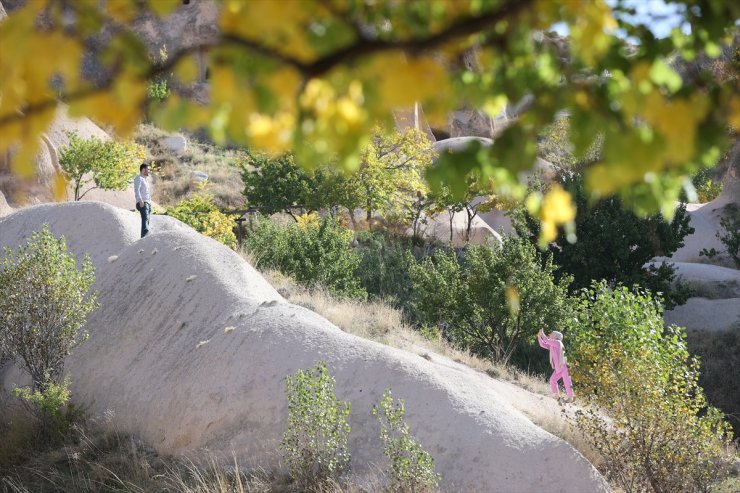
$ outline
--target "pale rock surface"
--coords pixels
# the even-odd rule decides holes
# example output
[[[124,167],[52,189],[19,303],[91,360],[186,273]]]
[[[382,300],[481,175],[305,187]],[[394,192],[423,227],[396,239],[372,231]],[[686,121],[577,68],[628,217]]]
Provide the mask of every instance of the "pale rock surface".
[[[697,297],[692,297],[684,304],[664,313],[665,324],[673,324],[685,327],[690,330],[708,330],[713,331],[740,330],[740,298],[712,299]]]
[[[608,486],[591,465],[568,444],[536,426],[516,408],[544,409],[541,396],[526,397],[526,392],[440,357],[425,358],[346,334],[317,314],[286,302],[256,271],[232,251],[171,218],[153,215],[151,235],[138,240],[139,215],[99,203],[69,203],[25,208],[0,220],[0,246],[17,247],[31,232],[47,222],[54,233],[66,235],[71,251],[78,255],[89,252],[96,267],[100,308],[89,317],[90,339],[75,350],[65,366],[72,376],[72,393],[93,415],[112,414],[112,426],[137,434],[162,453],[187,454],[205,449],[228,458],[233,452],[241,465],[272,467],[287,415],[283,378],[297,369],[311,367],[320,359],[325,360],[337,381],[337,396],[352,403],[350,444],[355,472],[361,477],[383,462],[377,422],[369,412],[386,388],[392,388],[395,396],[405,399],[409,428],[435,458],[444,491],[489,492],[608,492]],[[20,377],[7,366],[0,378],[6,389]]]
[[[734,262],[726,253],[726,248],[716,236],[717,232],[722,230],[720,222],[728,207],[740,207],[740,164],[736,163],[730,166],[723,181],[723,191],[716,199],[704,204],[687,204],[687,211],[690,217],[690,224],[696,231],[684,239],[684,246],[678,250],[670,257],[670,261],[713,264],[731,268],[735,268]],[[704,248],[711,251],[712,247],[721,254],[711,258],[698,255]]]
[[[14,211],[14,210],[7,202],[3,194],[1,192],[0,195],[0,218],[4,216],[8,215]]]
[[[193,171],[190,176],[192,182],[201,182],[206,181],[208,180],[208,176],[209,175],[204,172],[200,171]]]
[[[469,242],[465,242],[465,237],[467,225],[467,215],[465,211],[454,213],[452,220],[452,227],[450,227],[450,218],[448,213],[437,214],[427,218],[427,222],[420,227],[421,235],[426,238],[434,238],[445,243],[450,242],[450,229],[452,229],[452,245],[459,247],[463,246],[468,243],[473,245],[488,244],[492,245],[502,243],[502,236],[488,224],[479,216],[474,217],[472,221]],[[410,227],[406,232],[408,236],[412,234],[412,230]]]
[[[694,291],[697,296],[712,299],[735,298],[740,298],[740,270],[707,264],[676,262],[670,262],[676,271],[676,280],[680,281],[686,284]],[[660,262],[651,262],[656,267],[660,266]]]
[[[162,139],[162,140],[159,142],[171,152],[180,157],[187,149],[187,141],[185,137],[181,135],[173,135]]]

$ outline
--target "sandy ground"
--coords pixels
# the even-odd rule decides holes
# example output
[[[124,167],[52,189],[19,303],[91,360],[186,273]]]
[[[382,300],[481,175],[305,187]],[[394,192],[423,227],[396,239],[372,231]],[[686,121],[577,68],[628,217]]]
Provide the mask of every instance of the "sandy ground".
[[[112,425],[135,433],[163,453],[188,454],[204,449],[229,457],[233,451],[241,465],[272,467],[287,417],[283,378],[297,369],[312,367],[318,359],[325,360],[337,381],[337,396],[352,402],[350,445],[354,470],[361,477],[372,470],[373,464],[383,466],[378,423],[369,411],[387,387],[406,402],[407,421],[413,433],[435,458],[446,491],[515,492],[607,492],[607,485],[591,465],[567,443],[534,425],[523,412],[558,413],[555,403],[438,356],[426,358],[346,334],[319,315],[286,302],[266,281],[234,252],[168,217],[153,216],[151,235],[138,239],[139,219],[137,214],[99,203],[45,204],[22,210],[0,220],[0,246],[18,246],[29,233],[47,222],[56,234],[64,234],[74,254],[90,253],[96,268],[100,307],[88,320],[91,337],[68,358],[66,367],[72,377],[72,393],[93,415],[112,414]],[[21,379],[17,370],[6,367],[1,379],[6,389]]]

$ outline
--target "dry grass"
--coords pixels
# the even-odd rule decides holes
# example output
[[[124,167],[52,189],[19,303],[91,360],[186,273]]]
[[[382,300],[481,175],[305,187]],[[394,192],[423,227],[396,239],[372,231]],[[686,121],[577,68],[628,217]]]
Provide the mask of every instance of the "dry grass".
[[[540,375],[530,374],[515,368],[496,364],[465,351],[456,348],[440,337],[426,337],[418,331],[405,324],[401,312],[387,303],[378,301],[362,302],[338,298],[321,289],[308,289],[299,285],[291,278],[277,271],[268,270],[261,273],[272,286],[276,288],[281,295],[291,302],[309,309],[319,314],[346,332],[393,347],[401,349],[423,356],[433,353],[440,355],[485,373],[495,378],[510,382],[537,394],[550,395],[549,386]],[[242,256],[253,266],[256,259],[248,253],[242,251]]]
[[[188,193],[198,189],[198,184],[191,180],[191,172],[202,171],[208,175],[208,192],[214,195],[216,205],[225,208],[238,208],[244,204],[243,189],[240,171],[235,165],[242,153],[234,149],[229,149],[198,140],[195,136],[184,134],[188,142],[187,150],[181,156],[177,156],[160,144],[161,140],[171,135],[151,125],[143,124],[137,129],[136,141],[147,148],[154,166],[154,173],[156,180],[154,190],[154,200],[164,206],[172,206],[187,196]]]
[[[85,427],[77,425],[65,441],[52,447],[25,448],[25,456],[11,463],[0,463],[0,493],[78,493],[123,492],[139,493],[154,492],[203,493],[297,493],[305,490],[295,485],[284,472],[261,470],[244,471],[235,460],[225,463],[206,457],[198,464],[184,457],[162,457],[133,436],[113,431],[99,423],[91,423]],[[316,493],[352,493],[381,491],[382,476],[372,479],[370,487],[361,487],[350,477],[344,483],[330,482],[316,489]],[[4,436],[0,433],[0,448],[4,448]]]

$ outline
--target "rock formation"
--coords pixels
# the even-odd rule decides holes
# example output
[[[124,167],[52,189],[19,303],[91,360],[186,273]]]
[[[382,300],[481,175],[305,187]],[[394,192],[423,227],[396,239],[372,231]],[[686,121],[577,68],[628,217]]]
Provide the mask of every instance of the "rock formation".
[[[153,216],[151,235],[138,240],[139,219],[136,214],[99,203],[79,202],[28,207],[0,220],[0,246],[17,247],[31,232],[47,222],[54,233],[66,235],[70,250],[79,256],[88,251],[96,268],[100,308],[87,319],[91,338],[77,348],[66,362],[74,398],[94,415],[111,414],[113,427],[135,433],[162,453],[185,454],[205,450],[228,458],[233,452],[242,466],[274,467],[277,463],[275,455],[287,418],[284,377],[297,369],[313,367],[318,359],[326,361],[337,382],[337,396],[352,402],[350,446],[354,471],[361,478],[384,464],[377,420],[369,412],[386,388],[405,400],[408,426],[424,446],[431,452],[443,477],[443,491],[490,492],[533,491],[566,492],[607,492],[608,486],[589,463],[568,444],[532,424],[508,399],[500,384],[489,376],[440,357],[426,358],[349,335],[311,311],[289,304],[250,266],[234,252],[169,217]],[[22,378],[7,364],[0,377],[6,389]]]

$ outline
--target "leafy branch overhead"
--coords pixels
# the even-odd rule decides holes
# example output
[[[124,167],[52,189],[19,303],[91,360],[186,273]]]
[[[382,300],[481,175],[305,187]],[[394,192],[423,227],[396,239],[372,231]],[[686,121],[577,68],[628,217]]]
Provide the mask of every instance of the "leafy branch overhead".
[[[495,185],[494,193],[521,198],[526,193],[516,174],[532,167],[537,151],[536,138],[562,111],[569,113],[573,130],[569,138],[576,154],[586,153],[596,139],[603,139],[603,153],[584,171],[590,197],[620,193],[637,211],[657,211],[677,197],[686,177],[715,162],[740,125],[740,98],[733,84],[735,69],[720,47],[732,40],[740,5],[736,2],[673,1],[682,26],[665,39],[656,39],[648,28],[650,20],[634,16],[623,2],[550,0],[424,0],[360,2],[341,0],[226,1],[219,3],[218,34],[174,52],[165,60],[154,58],[134,31],[135,20],[148,16],[164,17],[183,5],[177,0],[137,0],[60,2],[38,0],[13,11],[0,25],[0,44],[11,47],[0,60],[0,152],[14,151],[13,172],[31,176],[40,134],[48,128],[60,100],[68,104],[71,115],[85,115],[127,136],[146,113],[163,128],[207,128],[214,138],[272,152],[293,151],[301,166],[312,167],[330,162],[350,171],[358,168],[375,124],[391,121],[393,110],[421,103],[432,124],[443,120],[449,111],[465,105],[481,108],[494,117],[506,106],[529,102],[490,147],[442,156],[428,177],[434,189],[462,190],[469,176]],[[573,219],[567,192],[533,202],[547,232]],[[198,77],[198,56],[205,56],[211,88],[208,104],[195,103],[177,92]],[[718,77],[708,70],[688,76],[678,73],[679,64],[707,55],[729,66],[730,77]],[[85,47],[97,42],[103,76],[93,83],[80,75]],[[173,73],[173,92],[163,101],[146,98],[149,84]],[[568,27],[567,43],[550,31],[556,23]],[[548,206],[565,213],[546,214]]]

